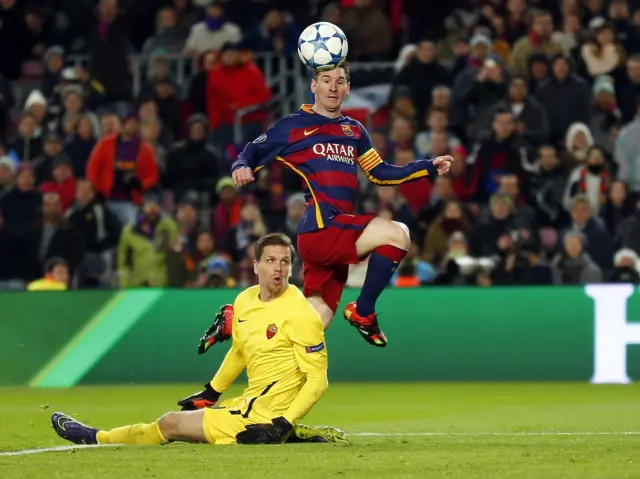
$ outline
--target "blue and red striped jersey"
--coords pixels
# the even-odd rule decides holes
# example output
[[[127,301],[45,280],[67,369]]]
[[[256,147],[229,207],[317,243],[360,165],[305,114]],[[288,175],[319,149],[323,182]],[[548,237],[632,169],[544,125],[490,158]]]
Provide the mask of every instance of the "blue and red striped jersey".
[[[232,166],[232,171],[244,167],[251,167],[255,173],[275,160],[281,162],[300,176],[306,186],[307,209],[298,227],[298,233],[309,232],[324,228],[332,218],[340,214],[353,214],[358,190],[358,166],[365,173],[369,180],[378,185],[396,185],[428,176],[435,177],[438,171],[430,160],[419,160],[401,167],[384,162],[373,148],[369,134],[361,123],[344,115],[334,119],[315,113],[309,105],[303,105],[298,111],[279,120],[264,133],[246,146]]]

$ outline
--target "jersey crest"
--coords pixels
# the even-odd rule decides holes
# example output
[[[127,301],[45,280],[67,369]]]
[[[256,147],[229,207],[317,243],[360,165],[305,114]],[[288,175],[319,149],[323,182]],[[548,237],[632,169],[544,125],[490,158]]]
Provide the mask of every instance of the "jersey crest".
[[[353,137],[354,135],[353,131],[350,124],[342,124],[342,129],[345,135],[348,136]]]
[[[268,325],[266,332],[266,336],[268,340],[272,339],[275,335],[277,333],[278,329],[276,325],[272,323],[273,324]]]

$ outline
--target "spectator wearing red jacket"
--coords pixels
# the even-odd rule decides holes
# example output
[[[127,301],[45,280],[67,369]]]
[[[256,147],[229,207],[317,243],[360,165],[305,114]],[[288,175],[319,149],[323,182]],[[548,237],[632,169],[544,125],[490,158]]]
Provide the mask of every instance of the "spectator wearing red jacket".
[[[139,121],[136,114],[132,113],[124,118],[121,132],[117,134],[108,134],[97,143],[92,152],[87,165],[87,177],[92,183],[97,193],[109,202],[109,206],[120,219],[123,224],[134,221],[138,208],[142,201],[142,194],[156,186],[159,178],[159,174],[154,152],[150,145],[141,140],[139,133]]]
[[[251,61],[241,59],[238,45],[228,44],[221,49],[220,62],[209,71],[207,82],[207,110],[211,129],[213,133],[213,142],[222,148],[233,142],[233,129],[236,111],[252,106],[263,104],[271,98],[271,92],[260,69]],[[242,120],[243,126],[243,135],[242,142],[250,141],[259,135],[263,128],[266,117],[266,109],[245,115]]]
[[[75,196],[76,182],[70,160],[65,156],[61,156],[54,161],[52,171],[53,180],[42,183],[39,188],[40,191],[43,195],[47,193],[55,193],[59,195],[63,214],[72,206]]]

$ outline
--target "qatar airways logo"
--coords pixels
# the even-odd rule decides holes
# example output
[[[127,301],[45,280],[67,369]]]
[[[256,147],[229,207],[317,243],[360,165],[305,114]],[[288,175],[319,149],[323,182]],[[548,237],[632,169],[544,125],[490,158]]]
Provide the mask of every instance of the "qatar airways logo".
[[[315,144],[313,147],[313,152],[317,155],[326,157],[329,161],[336,161],[350,165],[354,165],[356,156],[355,153],[355,147],[341,144],[333,144],[329,143],[327,144]]]

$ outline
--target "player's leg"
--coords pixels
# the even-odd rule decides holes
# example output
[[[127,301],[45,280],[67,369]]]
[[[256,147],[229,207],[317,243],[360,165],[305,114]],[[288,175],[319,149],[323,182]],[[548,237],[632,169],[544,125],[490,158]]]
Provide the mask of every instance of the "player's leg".
[[[77,444],[123,444],[158,445],[173,441],[197,442],[208,442],[203,427],[204,410],[176,412],[169,412],[153,423],[128,425],[108,430],[101,430],[83,424],[71,417],[62,413],[56,413],[52,415],[52,425],[57,434],[61,437]]]
[[[399,263],[405,256],[410,246],[410,234],[408,229],[404,224],[380,218],[374,218],[366,226],[356,241],[355,245],[358,257],[363,258],[370,255],[365,281],[360,294],[356,301],[346,306],[344,313],[346,319],[357,328],[363,337],[372,344],[378,346],[386,346],[386,339],[378,326],[375,311],[375,305],[384,288],[388,285]]]
[[[305,296],[320,316],[325,330],[329,327],[339,305],[340,301],[348,276],[348,265],[326,266],[315,265],[306,263],[304,265],[304,279],[303,292]]]

